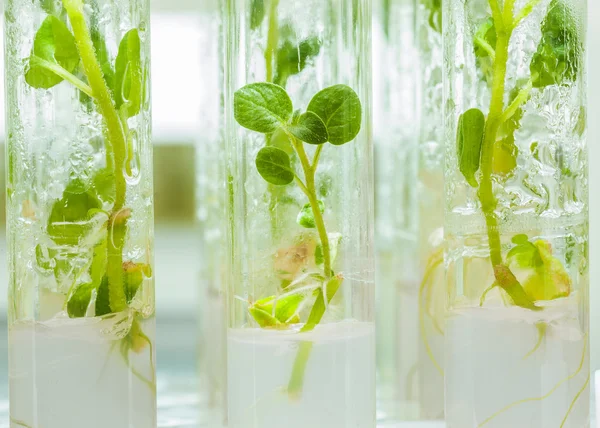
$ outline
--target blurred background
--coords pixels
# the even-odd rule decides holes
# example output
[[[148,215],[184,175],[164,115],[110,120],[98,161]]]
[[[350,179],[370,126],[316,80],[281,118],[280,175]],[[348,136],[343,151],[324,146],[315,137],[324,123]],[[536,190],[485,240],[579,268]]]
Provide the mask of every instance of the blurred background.
[[[198,348],[196,344],[200,302],[201,231],[196,220],[201,217],[203,208],[197,190],[197,184],[202,178],[201,169],[204,144],[213,144],[218,133],[218,112],[219,106],[217,52],[218,25],[215,19],[216,7],[211,0],[152,0],[152,57],[153,109],[156,221],[156,269],[158,366],[181,372],[182,383],[196,365]],[[591,197],[591,260],[600,259],[600,191],[594,191],[600,181],[600,168],[595,167],[594,159],[600,160],[600,41],[600,1],[589,0],[589,129]],[[0,380],[7,378],[5,325],[7,276],[5,233],[5,194],[3,190],[0,194]],[[592,363],[594,369],[600,369],[600,290],[593,279],[600,278],[600,265],[591,262],[591,293]],[[4,190],[4,103],[0,102],[0,188]],[[191,388],[188,396],[181,397],[181,401],[196,399]],[[0,85],[0,99],[4,98],[4,90]],[[0,56],[0,73],[3,73],[3,62]],[[7,397],[5,390],[0,390],[0,397]],[[6,382],[0,382],[0,388],[5,388]]]

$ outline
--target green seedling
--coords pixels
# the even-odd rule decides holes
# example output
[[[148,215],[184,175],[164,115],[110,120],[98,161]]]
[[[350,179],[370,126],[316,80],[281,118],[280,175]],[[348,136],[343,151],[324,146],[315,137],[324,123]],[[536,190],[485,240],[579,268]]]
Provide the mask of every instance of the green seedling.
[[[44,8],[48,14],[36,34],[25,72],[25,82],[34,89],[46,90],[66,82],[79,90],[82,107],[88,111],[95,106],[103,118],[106,150],[106,167],[94,173],[91,179],[72,178],[61,197],[53,203],[46,230],[48,237],[58,246],[75,249],[88,246],[92,248],[87,268],[77,270],[73,268],[80,257],[79,251],[61,253],[38,246],[36,252],[39,268],[45,270],[53,269],[58,278],[64,272],[71,272],[71,285],[64,307],[71,318],[83,317],[90,313],[100,316],[128,310],[144,280],[152,275],[150,266],[123,260],[123,249],[126,241],[131,210],[126,207],[126,175],[132,155],[131,138],[127,124],[128,119],[139,114],[142,104],[145,72],[142,67],[139,31],[135,28],[128,31],[120,42],[118,54],[113,63],[109,55],[104,38],[95,25],[88,26],[83,0],[63,0],[61,8],[52,2],[43,2],[53,6]],[[141,330],[138,322],[134,321],[129,333],[122,343],[126,354],[131,350],[138,353],[150,341]],[[84,273],[90,279],[84,282],[79,279]]]
[[[543,309],[536,302],[552,300],[570,295],[571,289],[571,280],[560,260],[554,257],[549,242],[541,240],[531,242],[526,235],[518,235],[513,238],[513,246],[504,260],[501,246],[500,227],[496,213],[498,202],[493,189],[493,181],[503,183],[503,178],[510,175],[516,167],[518,152],[514,143],[514,134],[520,127],[524,106],[534,88],[541,90],[552,85],[569,85],[578,78],[583,52],[576,21],[570,9],[560,0],[551,0],[541,27],[542,38],[530,63],[530,79],[525,82],[519,82],[509,93],[509,104],[505,105],[509,45],[514,32],[542,1],[530,0],[519,10],[515,11],[515,0],[488,0],[491,13],[481,24],[474,37],[475,54],[483,79],[489,84],[491,99],[487,117],[482,111],[471,109],[459,117],[457,142],[459,168],[465,179],[472,187],[476,188],[486,221],[490,251],[490,259],[496,280],[484,293],[480,301],[483,306],[487,293],[497,286],[508,295],[513,304],[528,310],[538,311]],[[573,377],[581,371],[581,365],[576,373],[562,382],[546,395],[513,403],[485,420],[478,426],[483,426],[500,414],[521,403],[542,400],[554,392],[560,385]],[[527,357],[537,350],[541,344],[547,327],[538,325],[539,341]],[[523,282],[519,281],[514,271],[524,278]],[[466,122],[467,114],[473,118]],[[482,118],[484,122],[483,133],[481,127]],[[565,423],[568,413],[561,425]]]
[[[362,117],[362,107],[358,96],[350,87],[343,85],[331,86],[317,93],[310,102],[305,112],[294,111],[292,100],[283,87],[267,82],[247,85],[235,92],[234,100],[234,113],[236,121],[243,127],[253,131],[265,134],[283,133],[287,138],[287,148],[279,148],[268,145],[262,148],[257,154],[255,163],[258,174],[271,186],[287,186],[293,183],[300,188],[308,200],[297,215],[297,222],[302,228],[316,229],[319,239],[315,254],[315,263],[323,272],[309,277],[313,284],[308,293],[290,295],[288,290],[295,288],[293,284],[286,284],[287,297],[280,299],[273,297],[259,301],[250,306],[250,313],[260,327],[283,328],[299,321],[298,308],[310,297],[314,297],[314,303],[302,331],[310,331],[320,323],[327,307],[342,285],[343,277],[339,274],[335,276],[332,269],[340,239],[339,234],[328,234],[323,216],[326,206],[320,198],[315,178],[321,154],[327,143],[335,147],[351,142],[360,132]],[[288,390],[292,397],[301,393],[302,381],[310,351],[303,347],[298,356]],[[315,146],[314,156],[310,160],[306,147]],[[290,154],[299,162],[301,172],[296,170]]]

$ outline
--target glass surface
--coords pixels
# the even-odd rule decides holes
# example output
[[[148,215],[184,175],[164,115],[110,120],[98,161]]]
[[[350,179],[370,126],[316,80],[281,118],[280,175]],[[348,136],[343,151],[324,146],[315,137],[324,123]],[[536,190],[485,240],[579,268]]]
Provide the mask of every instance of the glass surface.
[[[589,427],[589,421],[588,207],[588,162],[586,138],[586,0],[500,1],[467,0],[446,2],[445,19],[446,123],[446,221],[447,254],[449,310],[446,321],[446,418],[449,427]]]
[[[419,86],[420,115],[419,124],[418,211],[419,224],[418,237],[418,261],[420,274],[418,302],[419,312],[419,358],[418,384],[419,418],[427,420],[444,419],[444,345],[445,283],[443,260],[444,183],[443,178],[444,141],[442,67],[442,17],[441,2],[434,0],[418,0],[416,9],[417,41],[420,55]]]
[[[415,125],[418,119],[417,101],[418,59],[415,43],[415,3],[409,0],[378,0],[373,7],[373,49],[374,129],[376,188],[377,306],[377,393],[378,421],[414,420],[419,418],[419,378],[422,365],[419,360],[418,289],[419,278],[418,259],[418,189],[416,185],[418,154],[418,129]]]
[[[149,9],[147,2],[123,1],[114,3],[71,1],[42,3],[16,0],[8,2],[5,17],[7,105],[7,232],[9,265],[9,362],[11,423],[16,426],[53,428],[85,427],[156,427],[156,392],[154,342],[153,220],[152,153],[150,144]]]
[[[373,181],[370,113],[370,42],[371,11],[369,1],[270,1],[230,0],[224,6],[226,21],[226,66],[225,121],[228,162],[228,261],[230,269],[228,281],[228,422],[230,427],[276,428],[285,418],[288,427],[323,426],[334,428],[375,427],[375,368],[373,222]]]

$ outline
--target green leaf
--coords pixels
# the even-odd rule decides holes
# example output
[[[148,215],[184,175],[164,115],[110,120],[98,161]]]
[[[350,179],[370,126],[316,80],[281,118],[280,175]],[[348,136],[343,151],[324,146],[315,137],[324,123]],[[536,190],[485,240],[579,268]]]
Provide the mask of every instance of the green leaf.
[[[115,103],[118,110],[125,106],[128,117],[132,117],[138,114],[140,110],[142,99],[142,88],[141,47],[139,34],[137,29],[132,29],[126,33],[120,43],[117,57],[115,63],[115,84],[114,88]]]
[[[295,176],[292,169],[289,155],[284,151],[274,147],[264,147],[259,152],[256,159],[256,166],[259,173],[267,182],[276,185],[285,185],[289,184],[293,181]]]
[[[254,30],[261,26],[265,16],[264,0],[252,0],[250,8],[251,8],[250,15],[250,26],[252,30]]]
[[[542,261],[537,247],[529,241],[526,235],[516,235],[512,240],[516,245],[508,252],[507,257],[508,261],[516,263],[520,268],[536,268],[542,265]]]
[[[478,187],[475,175],[479,168],[485,125],[485,118],[483,113],[478,109],[470,109],[460,116],[457,129],[457,142],[459,169],[469,184],[473,187]]]
[[[421,0],[421,3],[426,7],[429,12],[428,22],[431,28],[438,33],[442,33],[442,0]]]
[[[561,261],[552,255],[552,249],[550,243],[544,240],[538,240],[534,244],[538,251],[540,259],[540,264],[523,284],[524,291],[535,301],[546,301],[569,296],[571,291],[571,279],[564,267]]]
[[[105,39],[97,27],[91,29],[91,36],[97,59],[100,64],[106,83],[111,91],[115,89],[115,72],[112,66],[111,59],[107,48]],[[139,59],[139,52],[138,57]]]
[[[144,264],[140,264],[132,262],[126,262],[123,264],[124,276],[124,286],[128,305],[134,299],[140,287],[143,283],[144,279],[152,276],[151,266]]]
[[[301,226],[305,228],[316,228],[316,225],[313,211],[310,203],[306,203],[303,207],[297,217],[297,223]],[[323,213],[325,208],[323,202],[319,200],[318,203],[321,213]]]
[[[485,43],[494,50],[495,50],[497,42],[497,36],[495,28],[494,21],[492,17],[488,17],[480,26],[475,36],[474,45],[474,51],[477,58],[486,58],[490,56],[488,50],[484,48],[483,44],[481,42]]]
[[[95,195],[90,191],[82,193],[74,193],[80,191],[74,187],[68,187],[63,194],[63,197],[54,203],[49,217],[47,230],[50,237],[59,245],[69,245],[74,246],[78,245],[80,240],[89,231],[88,212],[93,209],[98,209],[102,207],[101,203]]]
[[[310,37],[301,41],[296,45],[297,33],[290,26],[285,26],[281,31],[281,35],[284,40],[277,52],[276,57],[276,73],[273,82],[285,88],[288,78],[301,73],[311,60],[319,55],[322,43],[318,37]]]
[[[329,143],[336,145],[341,145],[351,141],[357,136],[361,128],[362,114],[362,109],[360,99],[354,90],[348,86],[344,85],[335,85],[324,89],[319,92],[313,97],[308,106],[307,110],[314,113],[323,121],[326,126],[329,137]]]
[[[293,107],[291,99],[285,90],[280,86],[270,83],[263,83],[255,83],[247,85],[236,91],[234,95],[234,115],[236,120],[241,126],[256,132],[265,133],[272,133],[287,123],[293,115]]]
[[[95,305],[95,316],[101,316],[112,313],[110,306],[109,293],[109,286],[108,277],[104,276],[98,289]]]
[[[92,293],[96,288],[93,283],[86,283],[78,286],[74,293],[70,297],[67,304],[67,312],[70,318],[77,318],[85,316],[89,307]]]
[[[332,267],[337,257],[339,245],[342,239],[342,235],[339,233],[328,233],[330,252],[330,256]],[[315,264],[320,267],[322,267],[324,263],[324,259],[322,246],[320,243],[316,246],[315,253]]]
[[[254,303],[249,310],[251,314],[262,328],[280,325],[285,325],[297,323],[300,321],[297,311],[301,303],[305,300],[305,296],[301,294],[295,294],[277,299],[273,296],[260,300]]]
[[[301,330],[301,332],[305,332],[313,330],[320,322],[325,313],[327,305],[329,304],[339,289],[343,281],[342,275],[338,273],[338,275],[330,279],[325,287],[326,291],[327,304],[325,304],[323,289],[319,289],[317,297],[309,315],[307,322]]]
[[[289,132],[295,137],[301,141],[311,144],[319,145],[327,142],[329,138],[327,129],[324,123],[315,113],[308,111],[297,118],[288,128]]]
[[[530,69],[533,80],[533,87],[542,88],[552,85],[560,85],[567,82],[572,82],[576,80],[583,61],[583,43],[579,34],[582,30],[578,28],[578,23],[570,7],[561,0],[552,0],[542,26],[542,37],[537,50],[532,59]]]
[[[50,69],[53,67],[58,67],[69,73],[73,73],[79,64],[80,60],[74,37],[67,27],[65,23],[57,17],[50,15],[43,22],[35,36],[32,51],[29,60],[29,67],[25,74],[25,79],[28,84],[35,88],[49,89],[63,81],[63,78]]]
[[[113,171],[107,168],[104,168],[97,171],[92,179],[93,187],[98,197],[103,201],[107,203],[112,203],[115,201],[116,195],[115,177]]]

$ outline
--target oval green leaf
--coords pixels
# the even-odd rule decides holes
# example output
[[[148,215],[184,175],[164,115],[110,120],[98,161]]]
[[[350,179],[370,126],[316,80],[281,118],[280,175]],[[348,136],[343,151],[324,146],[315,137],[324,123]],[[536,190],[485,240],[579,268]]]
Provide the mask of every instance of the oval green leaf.
[[[297,121],[288,127],[289,132],[295,137],[301,141],[311,144],[319,145],[327,142],[329,138],[327,129],[323,121],[314,113],[309,111],[299,116]]]
[[[472,187],[477,188],[478,184],[474,177],[480,166],[481,151],[483,140],[485,124],[485,118],[483,113],[478,109],[470,109],[460,116],[457,129],[457,145],[459,168],[461,172],[467,181]]]
[[[280,86],[270,83],[262,82],[264,83],[255,83],[247,85],[236,91],[234,95],[234,115],[237,122],[245,128],[262,133],[272,133],[289,121],[293,113],[293,107],[292,102],[286,91]]]
[[[256,166],[259,173],[268,183],[276,185],[288,185],[293,181],[295,175],[291,167],[290,159],[288,154],[282,150],[274,147],[264,147],[259,152],[256,158]]]
[[[357,136],[361,128],[362,114],[362,109],[360,99],[354,90],[348,86],[339,84],[329,87],[322,90],[313,97],[308,106],[307,110],[314,113],[323,121],[326,126],[330,143],[336,145],[341,145],[351,141]]]

